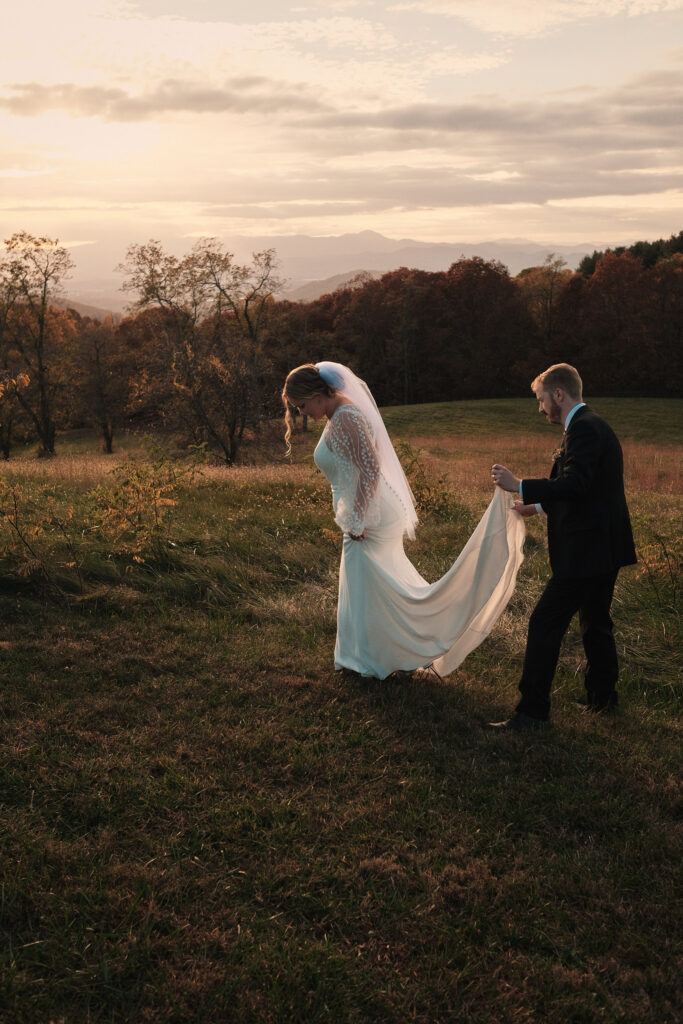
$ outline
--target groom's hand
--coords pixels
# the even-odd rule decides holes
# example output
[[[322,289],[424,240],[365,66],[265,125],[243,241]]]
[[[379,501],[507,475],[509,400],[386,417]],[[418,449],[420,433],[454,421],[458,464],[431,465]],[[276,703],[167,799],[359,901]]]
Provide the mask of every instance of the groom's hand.
[[[520,480],[514,476],[510,470],[503,466],[495,463],[492,467],[492,481],[498,486],[507,491],[519,494],[519,490]]]

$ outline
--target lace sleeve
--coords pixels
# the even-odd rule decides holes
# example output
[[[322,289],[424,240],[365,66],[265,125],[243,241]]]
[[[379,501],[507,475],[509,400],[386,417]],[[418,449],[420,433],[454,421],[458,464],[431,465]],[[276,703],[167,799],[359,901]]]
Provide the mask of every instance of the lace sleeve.
[[[380,469],[373,435],[368,422],[359,410],[353,405],[344,405],[339,408],[328,424],[327,442],[332,452],[343,461],[347,469],[337,505],[335,520],[344,532],[360,535],[366,527],[377,525],[379,521],[379,510],[375,499],[380,476]]]

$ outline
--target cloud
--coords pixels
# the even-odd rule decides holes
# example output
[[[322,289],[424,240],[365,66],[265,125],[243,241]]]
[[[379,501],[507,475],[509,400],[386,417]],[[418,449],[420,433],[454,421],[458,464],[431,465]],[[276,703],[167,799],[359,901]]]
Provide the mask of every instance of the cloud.
[[[329,145],[335,134],[339,137],[338,151],[351,153],[385,148],[424,149],[457,146],[471,155],[490,149],[521,160],[534,156],[571,160],[577,149],[598,155],[610,151],[666,150],[679,153],[683,144],[680,131],[680,112],[683,107],[683,69],[673,69],[639,76],[618,87],[602,90],[584,90],[510,101],[498,96],[476,97],[460,103],[424,102],[373,109],[348,109],[316,113],[303,120],[314,130],[321,145]]]
[[[357,214],[377,215],[396,210],[448,209],[453,207],[544,203],[612,195],[627,197],[679,189],[683,164],[680,113],[683,102],[683,70],[660,69],[604,90],[572,90],[513,101],[500,96],[480,96],[458,103],[416,103],[363,109],[312,101],[305,88],[286,90],[263,75],[232,77],[221,89],[203,88],[195,83],[171,81],[136,97],[121,89],[62,86],[58,91],[35,87],[14,95],[27,115],[65,105],[82,117],[141,119],[171,112],[212,113],[230,117],[227,129],[221,122],[207,134],[199,117],[169,125],[171,139],[163,135],[153,161],[144,153],[128,160],[125,176],[104,165],[87,187],[65,162],[56,184],[62,197],[86,194],[125,202],[186,204],[202,211],[202,217],[295,221],[307,218],[343,218]],[[38,195],[38,178],[20,183],[24,200]],[[270,118],[265,129],[254,113]],[[169,174],[158,175],[160,165],[168,165]],[[182,153],[176,148],[181,137],[185,144]]]
[[[641,23],[626,16],[683,9],[683,0],[415,0],[334,4],[300,0],[301,11],[273,0],[258,0],[239,8],[224,1],[150,0],[144,4],[112,0],[66,0],[46,9],[38,37],[34,31],[35,12],[18,7],[19,28],[3,61],[0,113],[2,202],[12,226],[23,226],[23,210],[33,210],[39,233],[57,234],[49,210],[81,211],[68,237],[90,237],[92,210],[115,224],[141,225],[153,219],[211,233],[215,222],[229,231],[230,223],[323,228],[332,234],[351,225],[391,232],[393,225],[432,225],[434,235],[465,218],[479,232],[486,216],[497,236],[518,222],[495,217],[494,210],[535,210],[540,220],[551,207],[653,208],[655,195],[666,196],[674,222],[682,203],[670,199],[683,177],[680,111],[683,107],[683,77],[674,62],[676,14]],[[398,6],[441,13],[442,17],[390,14]],[[211,24],[199,15],[220,12]],[[563,34],[562,27],[578,20],[581,24]]]
[[[148,16],[137,5],[94,0],[90,10],[84,0],[65,0],[57,5],[42,4],[39,34],[35,30],[35,10],[19,4],[12,13],[12,45],[5,48],[2,64],[4,82],[52,84],[69,83],[86,88],[94,83],[127,89],[129,83],[135,83],[135,92],[149,90],[163,80],[206,81],[219,85],[227,74],[263,74],[292,84],[305,76],[316,90],[384,86],[391,82],[391,60],[402,47],[407,56],[412,50],[406,41],[402,44],[381,17],[339,16],[322,5],[306,16],[294,16],[274,2],[271,19],[264,20],[263,4],[243,5],[232,21],[229,16],[237,5],[216,1],[222,17],[212,22],[195,18],[198,6],[187,0],[177,3],[187,17]],[[354,61],[366,72],[360,76],[345,73],[347,64]],[[412,56],[417,69],[420,54]],[[165,1],[154,6],[164,9]]]
[[[5,168],[0,170],[0,178],[7,178],[24,179],[44,176],[57,173],[57,168],[36,170],[32,170],[20,168]]]
[[[215,0],[222,17],[212,23],[199,18],[208,5],[195,5],[189,0],[176,0],[174,8],[186,10],[186,17],[151,16],[136,5],[95,0],[91,11],[83,0],[64,0],[41,11],[41,33],[35,34],[35,12],[21,5],[13,11],[13,39],[2,59],[4,83],[69,84],[87,89],[94,85],[147,94],[163,81],[203,82],[219,88],[227,75],[265,75],[292,86],[303,78],[309,83],[312,95],[341,94],[348,99],[371,94],[401,98],[423,95],[435,75],[446,79],[496,67],[510,58],[497,48],[469,44],[468,39],[444,37],[432,28],[417,32],[403,20],[388,16],[384,5],[367,3],[345,16],[336,15],[325,2],[297,15],[274,2],[265,12],[263,3],[246,4],[232,22],[228,17],[237,5]],[[167,7],[166,0],[153,4],[157,12]]]
[[[7,85],[5,97],[0,97],[0,107],[17,116],[34,117],[49,111],[62,111],[73,117],[97,117],[106,121],[138,121],[152,119],[164,114],[188,112],[202,114],[234,113],[239,114],[271,114],[296,111],[322,111],[329,109],[305,89],[272,81],[260,76],[242,76],[226,83],[222,88],[203,85],[197,82],[170,79],[160,82],[154,89],[136,94],[119,87],[105,86],[82,86],[71,83],[63,83],[47,86],[34,82]]]
[[[339,48],[349,48],[354,51],[363,50],[370,52],[377,52],[381,50],[394,50],[397,45],[396,35],[380,21],[372,21],[368,18],[348,17],[324,17],[269,23],[260,26],[260,31],[271,31],[279,41],[314,46],[318,45],[328,49]]]
[[[501,180],[485,172],[468,174],[454,170],[446,164],[425,171],[398,165],[378,166],[352,176],[344,175],[340,169],[332,170],[327,179],[306,188],[307,203],[284,181],[271,181],[266,196],[258,189],[240,192],[243,202],[209,204],[204,212],[212,217],[268,218],[290,220],[306,216],[361,212],[373,214],[399,209],[448,209],[457,206],[527,204],[541,206],[547,203],[618,195],[623,198],[658,191],[674,191],[680,187],[681,177],[680,167],[669,169],[654,180],[652,175],[635,170],[621,172],[618,178],[597,168],[591,170],[589,161],[578,161],[567,168],[552,167],[543,172],[537,167],[530,168],[530,173],[517,175]]]
[[[541,3],[535,0],[441,0],[407,0],[390,5],[390,11],[416,11],[427,14],[443,15],[452,19],[459,19],[484,32],[496,35],[521,36],[531,36],[541,34],[564,24],[597,17],[606,18],[624,15],[633,17],[643,15],[678,11],[683,9],[683,0],[545,0]]]

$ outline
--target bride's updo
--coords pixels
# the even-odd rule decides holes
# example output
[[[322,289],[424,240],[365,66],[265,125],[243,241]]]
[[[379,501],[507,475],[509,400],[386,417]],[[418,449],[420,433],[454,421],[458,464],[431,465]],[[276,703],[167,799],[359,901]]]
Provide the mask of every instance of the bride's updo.
[[[285,409],[285,421],[286,427],[285,440],[287,447],[287,454],[291,454],[291,445],[290,441],[294,425],[294,420],[292,414],[292,407],[296,407],[300,402],[320,394],[328,397],[335,394],[335,390],[325,383],[314,363],[308,363],[300,366],[292,370],[287,376],[282,393],[282,399]]]

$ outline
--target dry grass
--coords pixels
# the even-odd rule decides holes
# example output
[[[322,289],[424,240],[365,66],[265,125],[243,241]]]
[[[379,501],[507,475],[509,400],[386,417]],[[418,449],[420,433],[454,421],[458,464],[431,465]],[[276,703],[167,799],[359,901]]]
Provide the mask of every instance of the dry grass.
[[[222,466],[202,466],[200,473],[204,480],[226,485],[231,488],[270,487],[287,484],[297,487],[311,483],[316,477],[316,469],[309,464],[298,464],[285,461],[268,465],[226,467]]]
[[[286,594],[260,595],[254,596],[245,603],[245,608],[254,614],[262,624],[284,624],[307,628],[325,628],[329,631],[334,628],[336,611],[335,581],[331,578],[325,586],[318,583],[305,583],[294,587]]]
[[[2,472],[4,477],[10,481],[26,479],[41,482],[58,482],[64,486],[92,487],[106,479],[108,475],[126,460],[127,456],[123,454],[108,455],[86,454],[77,455],[58,455],[50,459],[34,457],[30,458],[26,457],[16,461],[11,460],[3,466]]]
[[[664,448],[651,444],[626,442],[624,446],[625,474],[625,482],[628,491],[675,495],[680,496],[683,492],[683,481],[681,472],[682,462],[682,453],[680,448]]]
[[[5,463],[2,469],[3,476],[10,481],[25,479],[68,486],[89,487],[104,482],[118,467],[131,460],[131,453],[124,452],[111,455],[88,454],[70,455],[58,455],[51,459],[28,457]],[[197,470],[198,475],[206,481],[225,485],[231,488],[276,486],[283,483],[298,485],[310,483],[313,471],[311,465],[284,460],[267,464],[228,467],[220,464],[201,465]],[[144,450],[138,450],[133,453],[133,459],[145,458]]]
[[[547,471],[550,447],[542,438],[506,438],[503,445],[493,437],[457,438],[441,437],[437,440],[418,434],[411,441],[429,475],[433,477],[446,477],[458,493],[482,498],[491,492],[490,469],[494,460],[507,465],[519,476],[544,476]],[[57,482],[65,486],[92,487],[107,480],[115,469],[128,460],[128,455],[81,455],[77,456],[58,456],[53,459],[27,459],[5,465],[3,473],[7,480],[30,479],[43,482]],[[675,448],[663,450],[652,444],[625,441],[624,446],[626,490],[676,495],[683,493],[682,452]],[[236,489],[253,487],[302,486],[318,480],[317,472],[310,462],[283,461],[279,463],[245,466],[204,465],[197,471],[201,479]]]
[[[582,715],[572,701],[581,691],[581,648],[576,632],[567,639],[553,695],[554,730],[542,737],[493,736],[480,725],[505,714],[514,703],[528,615],[548,570],[541,522],[530,520],[525,561],[514,601],[492,636],[445,682],[360,681],[333,671],[334,611],[340,538],[332,523],[328,489],[309,460],[316,436],[297,438],[296,461],[229,470],[206,467],[193,486],[181,485],[162,545],[138,565],[84,533],[84,592],[74,601],[41,601],[31,581],[3,574],[0,713],[0,1021],[4,1024],[233,1024],[451,1024],[673,1024],[682,1017],[676,891],[680,884],[680,719],[677,570],[668,560],[678,538],[680,449],[658,449],[651,437],[625,441],[633,516],[642,563],[620,575],[614,614],[623,667],[620,715],[604,719]],[[489,433],[475,428],[458,437],[425,434],[423,417],[400,411],[404,435],[427,450],[430,473],[448,476],[474,513],[488,501],[491,454],[520,471],[545,472],[554,437]],[[78,510],[79,493],[106,477],[110,459],[73,457],[7,468],[38,510],[45,492],[61,488]],[[425,515],[410,553],[430,577],[443,573],[468,530],[465,513],[457,521]],[[58,537],[44,534],[45,559],[63,559]]]
[[[419,435],[412,439],[413,446],[424,451],[423,461],[433,475],[448,477],[458,491],[481,494],[490,491],[490,466],[495,462],[507,465],[517,476],[538,477],[547,475],[553,442],[557,437],[506,438],[502,441],[489,436],[450,438],[446,437],[432,438]],[[681,474],[682,453],[680,448],[662,448],[652,444],[627,440],[623,443],[626,490],[666,494],[679,494],[683,492],[683,482]]]

